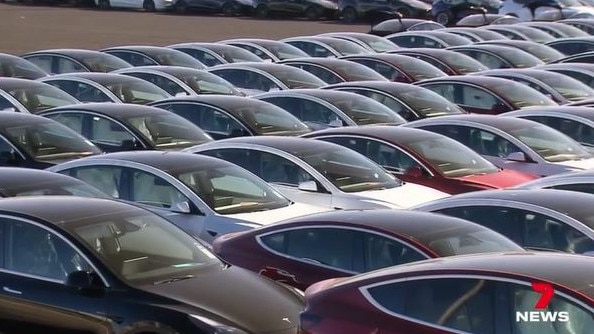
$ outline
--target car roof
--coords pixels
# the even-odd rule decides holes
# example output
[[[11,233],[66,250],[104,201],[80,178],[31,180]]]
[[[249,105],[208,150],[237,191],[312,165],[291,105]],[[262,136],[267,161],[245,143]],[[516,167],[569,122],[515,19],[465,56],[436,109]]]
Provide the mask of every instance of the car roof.
[[[520,110],[509,112],[512,113],[517,112],[517,115],[522,115],[524,110],[526,112],[533,111],[537,111],[544,114],[551,113],[559,113],[572,115],[577,116],[594,121],[594,110],[592,107],[578,106],[574,106],[562,105],[560,106],[537,106],[527,107]]]
[[[453,82],[468,83],[478,85],[487,88],[491,86],[498,85],[509,85],[511,80],[495,77],[484,76],[476,75],[454,75],[452,76],[440,77],[436,78],[428,79],[414,83],[422,86],[424,83],[441,82]]]
[[[65,48],[58,49],[48,49],[31,52],[25,54],[22,56],[29,56],[39,54],[48,54],[65,55],[74,58],[85,58],[91,56],[102,56],[107,55],[102,52],[94,50],[83,49]]]
[[[294,63],[309,63],[318,64],[324,66],[333,67],[339,65],[349,65],[353,63],[347,61],[349,60],[335,58],[313,57],[302,57],[300,58],[292,58],[283,60],[278,62],[279,64]],[[356,64],[352,66],[357,66]]]
[[[400,127],[387,125],[370,125],[368,126],[353,126],[349,127],[329,128],[309,133],[304,137],[315,137],[329,135],[357,135],[374,137],[388,141],[396,144],[410,142],[414,142],[420,140],[428,140],[432,138],[442,138],[444,136],[437,133],[421,129]]]
[[[151,65],[149,66],[139,66],[126,68],[120,72],[122,73],[143,72],[143,70],[147,70],[165,73],[178,76],[209,73],[206,71],[194,68],[178,66],[164,65]]]
[[[577,37],[568,37],[558,38],[552,41],[545,43],[545,45],[549,45],[565,43],[583,42],[586,43],[594,43],[594,36],[581,36]]]
[[[536,122],[524,119],[512,117],[502,117],[495,115],[464,114],[458,115],[446,115],[434,118],[416,120],[407,124],[418,124],[427,125],[440,124],[442,121],[446,123],[460,121],[481,124],[501,129],[505,131],[505,129],[523,127],[534,126]]]
[[[212,66],[207,69],[214,69],[237,68],[240,69],[256,69],[267,72],[278,70],[281,70],[285,68],[290,65],[286,65],[268,62],[243,62],[239,63],[228,63]],[[295,68],[294,67],[290,67],[290,70]]]
[[[193,102],[209,104],[231,112],[245,106],[259,106],[270,103],[264,101],[247,97],[230,95],[202,94],[204,95],[196,95],[175,97],[158,101],[152,104],[157,105],[165,103]]]
[[[98,83],[102,85],[114,83],[128,82],[133,81],[141,81],[145,82],[145,80],[125,75],[112,73],[94,72],[76,72],[72,73],[66,73],[53,75],[45,78],[46,80],[59,79],[76,78],[80,78],[90,80]]]
[[[440,258],[406,264],[361,274],[353,277],[337,281],[334,285],[342,285],[379,279],[386,276],[397,274],[413,273],[417,272],[422,273],[429,271],[436,274],[458,272],[463,271],[467,273],[489,272],[496,273],[500,277],[507,274],[515,274],[551,282],[568,287],[573,290],[584,292],[590,297],[594,296],[591,279],[594,275],[594,261],[593,257],[572,254],[541,252],[511,252],[509,253],[486,253]]]
[[[0,112],[0,130],[11,126],[30,125],[36,123],[46,123],[55,122],[41,116],[26,113],[16,112]]]
[[[272,96],[312,96],[323,100],[328,102],[333,103],[342,98],[348,98],[361,97],[361,95],[354,93],[334,90],[314,89],[295,89],[291,90],[287,90],[275,92],[270,92],[257,95],[258,96],[263,96],[267,97]],[[364,95],[362,98],[365,99]]]
[[[560,69],[577,71],[584,72],[582,71],[594,72],[594,64],[584,63],[550,63],[552,64],[548,64],[538,65],[533,68],[536,69]],[[593,73],[589,73],[590,76]]]
[[[72,105],[57,107],[45,110],[37,114],[43,115],[58,111],[68,111],[72,110],[81,111],[86,111],[99,113],[115,117],[125,116],[126,118],[145,115],[148,113],[153,113],[170,114],[170,112],[160,108],[143,105],[124,103],[111,103],[106,102],[102,103],[87,103]]]
[[[337,144],[306,138],[283,136],[246,136],[244,137],[239,137],[229,138],[212,142],[212,145],[215,146],[219,143],[230,144],[236,143],[240,144],[241,143],[264,146],[273,148],[293,154],[297,154],[304,151],[310,151],[313,146],[317,148],[327,148],[334,151],[337,148],[343,149],[343,147]],[[207,147],[210,145],[206,144],[197,146]]]
[[[45,86],[47,84],[34,80],[24,79],[8,77],[0,77],[0,89],[4,90],[21,89],[25,89],[33,87]]]
[[[100,51],[104,52],[104,51],[127,50],[131,50],[143,53],[150,54],[157,52],[167,51],[178,52],[180,52],[179,51],[169,48],[160,46],[138,45],[126,45],[124,46],[119,46],[111,47],[100,50]]]
[[[407,83],[387,81],[350,81],[346,82],[342,82],[325,86],[321,88],[325,88],[332,89],[330,88],[349,87],[356,88],[361,87],[383,91],[388,92],[392,94],[397,96],[404,92],[414,90],[424,90],[425,88],[418,86],[412,85]]]
[[[495,53],[505,51],[514,50],[510,52],[516,51],[519,49],[515,48],[511,48],[508,46],[496,44],[468,44],[470,45],[453,46],[446,49],[449,50],[462,50],[466,49],[473,50],[483,50],[493,52]]]
[[[4,190],[8,189],[19,188],[26,184],[34,185],[39,184],[41,186],[46,183],[51,182],[57,182],[62,181],[70,184],[77,183],[83,183],[83,182],[75,178],[62,174],[42,170],[19,167],[0,167],[0,194]]]

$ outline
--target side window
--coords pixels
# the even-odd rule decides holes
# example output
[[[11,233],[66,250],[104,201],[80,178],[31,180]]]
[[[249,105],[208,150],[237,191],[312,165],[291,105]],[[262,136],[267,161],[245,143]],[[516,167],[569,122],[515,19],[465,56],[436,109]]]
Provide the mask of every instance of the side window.
[[[91,185],[105,193],[116,198],[127,199],[123,197],[121,192],[122,168],[120,167],[96,166],[98,167],[91,166],[93,167],[82,167],[61,171],[60,173],[69,175],[85,182]]]
[[[408,108],[399,101],[392,97],[384,94],[372,91],[354,89],[344,90],[344,91],[348,91],[362,95],[373,99],[377,101],[386,106],[392,110],[396,112],[401,116],[408,121],[411,121],[417,118],[415,114]]]
[[[243,44],[236,45],[232,44],[232,45],[243,48],[244,49],[248,51],[265,60],[272,60],[266,53],[255,47],[248,45],[241,45]]]
[[[207,52],[200,50],[189,48],[183,48],[179,49],[176,49],[183,52],[189,55],[198,60],[205,65],[209,67],[217,65],[222,63],[222,62]]]
[[[497,327],[495,310],[497,289],[498,283],[482,279],[468,278],[441,278],[439,279],[430,279],[412,280],[379,285],[367,288],[367,294],[381,310],[396,316],[403,316],[431,324],[467,332],[481,334],[494,334]]]
[[[335,228],[302,228],[265,236],[261,238],[262,242],[269,247],[279,252],[293,257],[311,262],[325,265],[348,271],[357,272],[361,272],[364,270],[362,260],[354,254],[357,247],[355,231]]]
[[[510,66],[499,58],[495,56],[488,53],[483,52],[471,51],[462,51],[459,53],[465,54],[475,59],[490,69],[507,68]]]
[[[476,129],[470,129],[469,134],[469,147],[480,154],[503,158],[514,152],[520,152],[522,150],[508,140],[502,137],[487,131]]]
[[[436,67],[442,71],[449,74],[454,74],[450,68],[446,65],[430,57],[419,55],[420,56],[416,56],[416,58],[424,61]]]
[[[454,94],[456,94],[455,99],[456,103],[471,107],[490,110],[495,106],[503,102],[490,93],[482,89],[470,86],[462,86],[460,87],[456,87]]]
[[[134,52],[120,51],[110,51],[106,53],[108,53],[118,57],[124,60],[130,64],[134,66],[143,66],[158,65],[156,62],[145,56]]]
[[[459,206],[461,207],[448,208],[436,211],[437,212],[471,221],[500,233],[518,243],[521,241],[518,235],[517,228],[518,230],[517,221],[512,220],[513,212],[509,210],[511,209],[494,206]]]
[[[4,267],[9,270],[24,274],[40,276],[45,278],[64,281],[68,274],[75,271],[84,270],[88,271],[91,267],[71,246],[62,239],[42,227],[29,223],[5,218],[0,219],[0,227],[4,226],[4,230],[5,234],[3,239],[4,253]]]
[[[537,116],[529,116],[525,118],[544,124],[557,130],[569,136],[575,140],[583,144],[594,146],[594,131],[589,125],[569,119],[561,118],[557,117]]]
[[[78,99],[79,101],[86,102],[111,102],[111,98],[107,96],[107,95],[91,85],[84,83],[76,81],[70,80],[53,80],[48,83],[64,91]]]
[[[400,242],[379,235],[368,233],[364,233],[363,236],[365,271],[370,271],[396,265],[427,259],[428,257],[420,253],[416,250]]]
[[[96,143],[117,147],[122,147],[126,145],[131,146],[130,143],[133,143],[137,141],[136,137],[121,125],[112,120],[99,116],[86,115],[86,117],[90,118],[90,132],[84,136]]]
[[[175,104],[165,105],[161,107],[187,119],[201,128],[205,131],[210,132],[215,132],[227,136],[232,136],[234,133],[238,135],[242,133],[243,126],[239,122],[228,115],[218,110],[205,105],[195,104],[173,103]]]
[[[406,74],[402,72],[394,67],[380,62],[366,59],[358,59],[354,61],[370,68],[379,73],[386,78],[392,81],[403,82],[410,82]]]
[[[151,83],[161,88],[166,91],[173,96],[180,94],[187,95],[183,88],[173,81],[169,79],[162,76],[148,73],[133,73],[129,74],[125,74],[142,79]]]
[[[456,87],[452,84],[442,83],[444,84],[440,84],[426,85],[421,87],[426,88],[431,90],[452,102],[458,104],[462,102],[455,94],[455,89],[458,87]]]
[[[52,114],[44,116],[53,120],[65,125],[76,132],[86,137],[89,134],[83,133],[84,125],[83,126],[84,120],[84,114],[76,113],[59,113],[55,114]]]
[[[339,83],[345,81],[332,72],[324,68],[318,66],[306,64],[301,64],[297,65],[290,65],[302,69],[312,74],[321,79],[329,84]]]
[[[549,187],[549,189],[556,189],[581,192],[587,193],[594,194],[594,184],[589,183],[579,184],[581,183],[576,183],[574,184],[566,184]]]
[[[167,181],[153,174],[143,171],[134,169],[130,169],[131,172],[130,179],[131,184],[130,189],[130,196],[129,200],[135,202],[158,207],[161,208],[170,208],[174,203],[189,202],[189,199]]]
[[[14,105],[4,97],[2,96],[0,96],[0,112],[13,112],[17,111]]]
[[[296,164],[282,157],[270,153],[260,152],[260,164],[261,176],[265,181],[270,182],[294,186],[298,186],[300,182],[309,181],[314,181],[314,178],[305,170]]]
[[[25,57],[25,59],[31,62],[39,67],[47,73],[50,74],[56,74],[59,72],[54,71],[52,66],[53,58],[52,56],[40,55],[37,55],[33,56]]]
[[[83,72],[87,72],[87,70],[80,64],[76,62],[65,58],[59,57],[55,59],[57,60],[57,61],[56,65],[58,69],[57,73],[62,73]]]
[[[230,69],[223,69],[219,70],[212,72],[212,73],[228,81],[234,85],[240,88],[245,88],[252,87],[248,77],[249,72],[245,71]]]
[[[272,103],[284,109],[303,122],[312,124],[323,125],[327,125],[333,121],[340,120],[338,116],[330,109],[319,103],[305,99],[289,97],[273,97],[263,99],[264,101]]]
[[[0,135],[0,166],[13,166],[18,163],[15,159],[20,159],[20,154]]]
[[[200,152],[200,154],[206,155],[218,158],[235,164],[240,166],[245,169],[262,178],[262,174],[260,166],[260,152],[258,151],[243,149],[216,149]]]

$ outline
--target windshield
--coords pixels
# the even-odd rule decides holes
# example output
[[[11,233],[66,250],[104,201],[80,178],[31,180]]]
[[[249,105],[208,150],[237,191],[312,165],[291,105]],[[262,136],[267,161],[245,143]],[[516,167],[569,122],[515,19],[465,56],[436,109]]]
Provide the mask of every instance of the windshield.
[[[440,95],[428,89],[412,86],[407,90],[403,90],[399,93],[398,97],[408,105],[411,106],[414,111],[423,116],[420,118],[432,117],[451,114],[462,114],[467,113],[459,107]]]
[[[499,233],[490,230],[473,224],[470,225],[450,227],[429,231],[421,236],[421,241],[441,257],[480,253],[495,252],[522,251],[523,249],[519,246]]]
[[[0,60],[0,77],[12,77],[17,78],[30,79],[34,80],[49,75],[42,70],[42,69],[30,62],[21,58],[20,57],[9,57],[2,57]]]
[[[323,175],[335,186],[344,192],[350,193],[371,190],[377,190],[393,188],[401,185],[400,181],[395,179],[379,166],[364,156],[352,150],[336,145],[329,146],[323,145],[319,147],[313,147],[307,151],[299,152],[298,157],[307,163]]]
[[[256,100],[233,109],[233,114],[238,116],[239,118],[248,123],[250,128],[254,129],[259,135],[294,135],[303,134],[312,130],[297,118],[285,110],[277,106],[267,102],[259,101]],[[257,101],[262,103],[253,103]]]
[[[130,77],[126,77],[134,80],[121,80],[117,83],[110,84],[106,84],[105,87],[118,97],[123,103],[146,104],[155,101],[171,97],[167,92],[149,82],[143,80]]]
[[[578,160],[592,157],[581,145],[569,137],[547,126],[538,124],[529,127],[525,126],[507,130],[507,132],[524,143],[546,160],[550,162],[560,162],[570,160]]]
[[[488,174],[498,172],[499,168],[480,156],[480,155],[471,149],[455,140],[445,137],[433,137],[407,143],[408,146],[418,154],[422,156],[427,160],[446,177],[460,177],[483,174]]]
[[[556,75],[544,75],[538,79],[548,85],[560,94],[565,98],[570,101],[576,101],[594,97],[594,90],[588,86],[577,80],[572,78],[565,75]]]
[[[114,273],[128,281],[156,282],[167,277],[193,274],[198,270],[210,265],[221,264],[215,256],[197,241],[170,222],[156,215],[135,208],[125,211],[111,212],[80,219],[69,224],[64,224],[63,227],[80,240]]]
[[[232,214],[245,213],[275,209],[288,206],[292,203],[271,187],[269,184],[242,168],[234,165],[225,164],[217,166],[196,166],[192,171],[184,172],[174,176],[176,177],[193,191],[212,209],[220,214]]]
[[[227,81],[216,75],[212,74],[208,72],[192,75],[188,75],[180,78],[183,82],[192,88],[196,93],[201,94],[211,94],[234,95],[242,95],[240,91]]]
[[[51,180],[51,181],[31,183],[23,183],[18,186],[7,188],[2,188],[1,191],[6,197],[33,196],[59,195],[76,196],[96,198],[108,198],[110,197],[97,189],[83,182],[76,180]]]
[[[54,121],[47,120],[47,122],[31,122],[31,124],[13,126],[4,128],[4,133],[12,142],[16,143],[30,155],[36,159],[46,161],[72,159],[102,153],[95,145],[66,126]]]
[[[17,100],[32,113],[36,113],[46,109],[62,106],[81,103],[70,95],[63,91],[55,87],[45,84],[37,84],[24,87],[7,90],[7,93]]]
[[[129,63],[115,56],[109,54],[103,53],[100,55],[94,55],[90,57],[85,57],[80,59],[81,62],[87,66],[90,70],[90,72],[109,72],[120,69],[132,67]]]
[[[518,109],[530,106],[538,106],[549,105],[554,106],[558,104],[541,93],[523,84],[507,80],[509,83],[489,86],[492,90],[501,96],[503,96],[517,109]]]
[[[125,118],[127,122],[146,137],[157,149],[166,150],[177,150],[207,142],[212,140],[205,132],[184,118],[174,114],[164,113],[150,114],[140,117],[131,117]]]
[[[392,124],[402,124],[406,122],[400,115],[388,107],[370,98],[358,95],[359,94],[342,94],[338,95],[330,102],[336,106],[358,125],[387,123]]]
[[[283,66],[279,66],[269,70],[268,72],[285,84],[289,89],[308,88],[318,88],[328,84],[314,75],[304,70],[286,65]]]

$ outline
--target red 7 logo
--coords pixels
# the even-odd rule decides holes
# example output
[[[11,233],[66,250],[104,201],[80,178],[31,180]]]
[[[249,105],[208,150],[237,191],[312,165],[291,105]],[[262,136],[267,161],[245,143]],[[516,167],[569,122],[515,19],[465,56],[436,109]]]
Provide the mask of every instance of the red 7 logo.
[[[532,289],[536,292],[542,294],[538,300],[535,305],[535,309],[546,309],[548,305],[554,294],[554,289],[550,283],[540,282],[532,282]]]

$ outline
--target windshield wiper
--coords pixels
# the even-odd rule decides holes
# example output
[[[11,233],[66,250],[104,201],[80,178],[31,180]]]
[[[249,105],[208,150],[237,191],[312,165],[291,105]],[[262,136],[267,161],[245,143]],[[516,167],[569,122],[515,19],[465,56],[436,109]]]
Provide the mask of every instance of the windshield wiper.
[[[157,285],[173,283],[174,282],[189,279],[193,278],[196,276],[189,274],[191,275],[178,276],[172,277],[154,282],[153,285]]]

